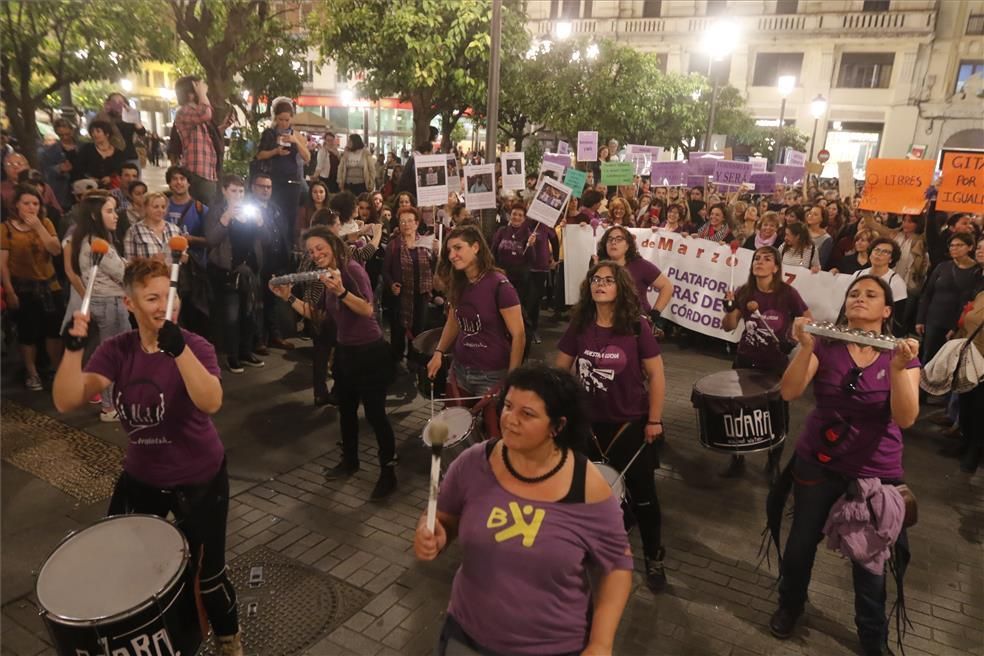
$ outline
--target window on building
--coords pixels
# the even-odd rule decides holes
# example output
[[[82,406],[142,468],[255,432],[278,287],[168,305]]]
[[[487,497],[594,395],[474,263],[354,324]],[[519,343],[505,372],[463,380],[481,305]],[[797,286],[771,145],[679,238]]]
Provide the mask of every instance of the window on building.
[[[661,17],[661,0],[644,0],[642,9],[644,18]]]
[[[558,18],[570,20],[580,18],[581,0],[552,0],[551,5],[551,18]]]
[[[152,71],[153,79],[153,86],[159,88],[166,87],[164,72],[159,70]]]
[[[706,0],[706,8],[705,15],[722,15],[726,13],[727,9],[727,0]]]
[[[731,58],[728,57],[721,60],[709,61],[709,56],[701,52],[691,52],[689,59],[689,65],[688,72],[708,76],[710,63],[714,67],[710,69],[719,84],[726,84],[730,75]]]
[[[984,77],[984,60],[962,60],[959,65],[954,92],[957,93],[961,91],[969,78],[975,74]]]
[[[973,14],[969,17],[966,32],[967,35],[984,35],[984,14]]]
[[[798,0],[777,0],[776,5],[776,14],[793,14],[797,13],[798,7]]]
[[[306,59],[305,61],[297,62],[301,65],[299,71],[302,82],[308,83],[312,83],[314,78],[315,66],[314,62]]]
[[[882,12],[890,10],[890,0],[864,0],[862,8],[862,12]]]
[[[593,0],[583,0],[583,4],[581,18],[591,18],[593,10]]]
[[[794,75],[799,82],[803,58],[803,53],[758,53],[755,62],[755,67],[752,86],[777,86],[779,76]]]
[[[653,56],[655,56],[657,62],[657,66],[660,71],[665,74],[667,71],[667,67],[668,57],[666,53],[657,53]]]
[[[888,88],[891,80],[894,60],[894,53],[842,53],[837,86],[843,88]]]
[[[151,87],[151,72],[148,70],[143,70],[143,81],[145,87]]]

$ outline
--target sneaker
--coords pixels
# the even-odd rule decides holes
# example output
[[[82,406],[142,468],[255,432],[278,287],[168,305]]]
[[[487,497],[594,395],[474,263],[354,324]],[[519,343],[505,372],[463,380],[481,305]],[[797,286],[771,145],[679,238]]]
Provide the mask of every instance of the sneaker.
[[[252,352],[258,355],[262,356],[266,356],[270,354],[269,348],[264,345],[258,345],[256,348],[252,349]]]
[[[772,616],[769,623],[769,627],[772,634],[776,637],[783,640],[787,639],[791,636],[802,611],[795,611],[783,607],[779,607]]]
[[[116,410],[112,408],[108,410],[101,410],[99,418],[101,422],[110,423],[118,421],[119,418]]]
[[[244,653],[241,641],[241,632],[231,636],[215,636],[215,645],[218,656],[243,656]]]
[[[360,465],[357,463],[353,464],[343,461],[331,468],[327,468],[323,471],[323,475],[326,481],[331,481],[344,479],[350,477],[360,470]]]
[[[265,366],[265,362],[261,360],[251,353],[247,355],[240,358],[241,364],[249,367],[256,368],[260,368]]]
[[[385,498],[395,491],[397,484],[397,480],[395,474],[395,467],[391,465],[381,468],[380,476],[376,483],[370,496],[370,500],[380,500]]]
[[[227,363],[228,369],[231,373],[238,374],[242,374],[244,370],[242,363],[236,358],[229,357]]]
[[[538,333],[539,332],[533,332],[532,339],[532,343],[535,344],[541,344],[542,340]]]
[[[27,377],[25,381],[25,385],[28,390],[35,391],[43,391],[43,386],[41,378],[39,374],[34,374]]]
[[[647,587],[654,593],[659,593],[665,589],[667,581],[663,560],[665,555],[665,549],[660,546],[655,557],[651,559],[647,557],[644,559],[645,563],[645,575]]]

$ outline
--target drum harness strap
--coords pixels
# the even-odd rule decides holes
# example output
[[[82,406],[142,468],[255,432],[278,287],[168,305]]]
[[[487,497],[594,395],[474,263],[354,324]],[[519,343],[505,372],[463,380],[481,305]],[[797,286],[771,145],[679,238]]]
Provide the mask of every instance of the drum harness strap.
[[[592,438],[605,463],[610,463],[607,455],[616,441],[630,426],[632,422],[624,422],[614,436],[606,449],[602,449],[596,435],[592,431]],[[642,443],[630,460],[620,472],[615,482],[616,484],[624,479],[626,473],[647,445],[647,443],[644,439]],[[646,504],[639,505],[648,505],[648,501]]]

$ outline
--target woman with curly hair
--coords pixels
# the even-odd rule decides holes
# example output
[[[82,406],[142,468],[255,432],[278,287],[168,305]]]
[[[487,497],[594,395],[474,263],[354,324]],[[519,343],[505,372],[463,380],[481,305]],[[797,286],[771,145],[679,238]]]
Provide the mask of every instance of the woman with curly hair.
[[[669,279],[656,265],[642,257],[637,248],[635,237],[627,228],[619,226],[611,226],[603,235],[598,247],[595,262],[610,260],[625,268],[634,282],[639,303],[644,313],[650,315],[654,322],[658,320],[658,315],[670,302],[673,290],[673,284]],[[650,288],[659,294],[654,304],[650,304],[648,297]]]

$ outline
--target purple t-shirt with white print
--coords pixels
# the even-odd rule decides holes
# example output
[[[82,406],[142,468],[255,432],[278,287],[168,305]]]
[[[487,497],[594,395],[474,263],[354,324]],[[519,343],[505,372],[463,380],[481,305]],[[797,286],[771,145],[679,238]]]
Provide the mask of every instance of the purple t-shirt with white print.
[[[516,290],[504,275],[496,271],[489,271],[476,282],[467,286],[454,308],[459,330],[453,352],[456,365],[483,371],[496,371],[508,369],[511,350],[511,339],[499,310],[520,305]]]

